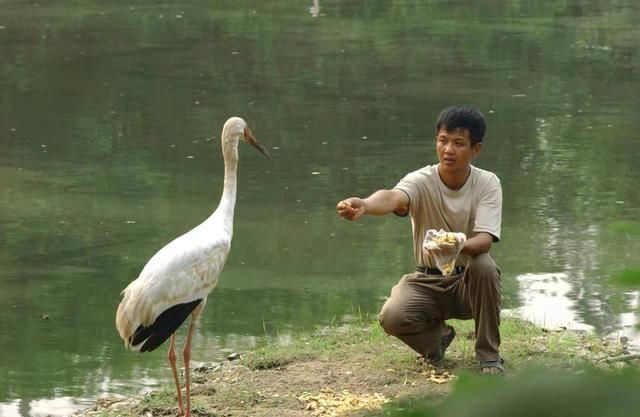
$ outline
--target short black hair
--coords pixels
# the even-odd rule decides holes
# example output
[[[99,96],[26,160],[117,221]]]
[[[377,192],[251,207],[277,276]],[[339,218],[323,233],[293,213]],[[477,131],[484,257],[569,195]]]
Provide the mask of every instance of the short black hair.
[[[462,106],[452,106],[444,109],[439,115],[435,126],[437,135],[441,128],[451,132],[460,129],[467,129],[471,140],[471,146],[482,142],[486,129],[486,120],[483,114],[477,110],[470,107]]]

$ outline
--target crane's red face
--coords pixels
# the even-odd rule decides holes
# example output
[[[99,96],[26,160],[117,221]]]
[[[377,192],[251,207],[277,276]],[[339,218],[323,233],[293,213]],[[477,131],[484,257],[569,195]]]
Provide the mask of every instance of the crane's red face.
[[[270,159],[270,155],[266,149],[255,137],[249,127],[245,127],[244,132],[244,138],[247,142],[253,146]]]

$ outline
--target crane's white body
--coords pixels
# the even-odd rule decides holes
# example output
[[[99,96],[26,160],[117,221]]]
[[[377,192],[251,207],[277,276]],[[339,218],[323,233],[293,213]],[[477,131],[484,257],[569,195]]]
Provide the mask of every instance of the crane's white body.
[[[137,279],[130,284],[123,292],[124,296],[122,303],[124,307],[124,314],[129,318],[128,331],[121,335],[128,347],[135,349],[140,346],[129,346],[128,339],[140,325],[148,327],[164,311],[178,304],[186,303],[200,299],[204,305],[207,296],[215,288],[230,249],[232,236],[232,225],[225,227],[225,218],[216,211],[210,218],[192,230],[169,243],[154,255],[145,266]]]
[[[239,135],[247,125],[240,118],[231,118],[225,123],[222,136],[222,145],[225,167],[223,191],[219,206],[209,218],[195,228],[170,242],[155,254],[147,263],[136,280],[130,283],[123,292],[123,299],[118,308],[116,323],[119,332],[127,347],[136,350],[143,344],[131,345],[131,337],[139,326],[150,326],[161,313],[173,306],[201,299],[202,303],[194,313],[197,317],[205,304],[207,295],[213,290],[223,269],[230,248],[233,232],[233,220],[237,189],[237,171]]]

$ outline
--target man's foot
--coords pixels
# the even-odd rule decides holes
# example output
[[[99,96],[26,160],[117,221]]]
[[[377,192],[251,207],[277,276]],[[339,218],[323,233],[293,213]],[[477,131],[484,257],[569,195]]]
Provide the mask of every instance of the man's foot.
[[[444,357],[446,350],[454,339],[456,335],[455,329],[451,326],[447,324],[449,331],[446,335],[441,336],[440,341],[439,351],[428,355],[427,358],[429,363],[433,365],[437,365],[441,363]]]
[[[480,372],[484,374],[503,374],[505,371],[504,365],[504,361],[501,357],[497,360],[491,361],[479,361]]]

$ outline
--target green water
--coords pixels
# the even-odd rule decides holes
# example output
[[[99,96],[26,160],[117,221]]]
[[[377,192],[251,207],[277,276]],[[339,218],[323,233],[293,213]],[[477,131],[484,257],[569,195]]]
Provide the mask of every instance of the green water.
[[[476,106],[487,115],[489,129],[477,166],[497,172],[504,191],[503,240],[492,251],[503,271],[505,307],[514,309],[525,303],[522,276],[562,277],[575,319],[603,333],[620,330],[637,311],[637,295],[612,288],[605,278],[612,272],[639,264],[640,237],[636,230],[639,217],[640,146],[636,119],[640,101],[639,5],[635,0],[583,1],[318,1],[318,16],[310,10],[313,1],[215,1],[169,2],[121,1],[29,2],[0,0],[0,416],[64,415],[103,393],[129,394],[171,378],[163,348],[146,356],[125,351],[114,327],[114,316],[120,291],[135,278],[149,257],[168,241],[199,223],[215,209],[222,187],[221,126],[230,115],[242,116],[274,157],[270,160],[241,144],[234,242],[227,265],[198,325],[193,357],[197,361],[219,361],[231,352],[249,349],[269,338],[287,338],[323,325],[374,315],[400,274],[413,269],[409,220],[390,216],[351,223],[340,220],[334,212],[337,200],[392,186],[406,173],[435,161],[432,126],[439,109],[456,102]]]

